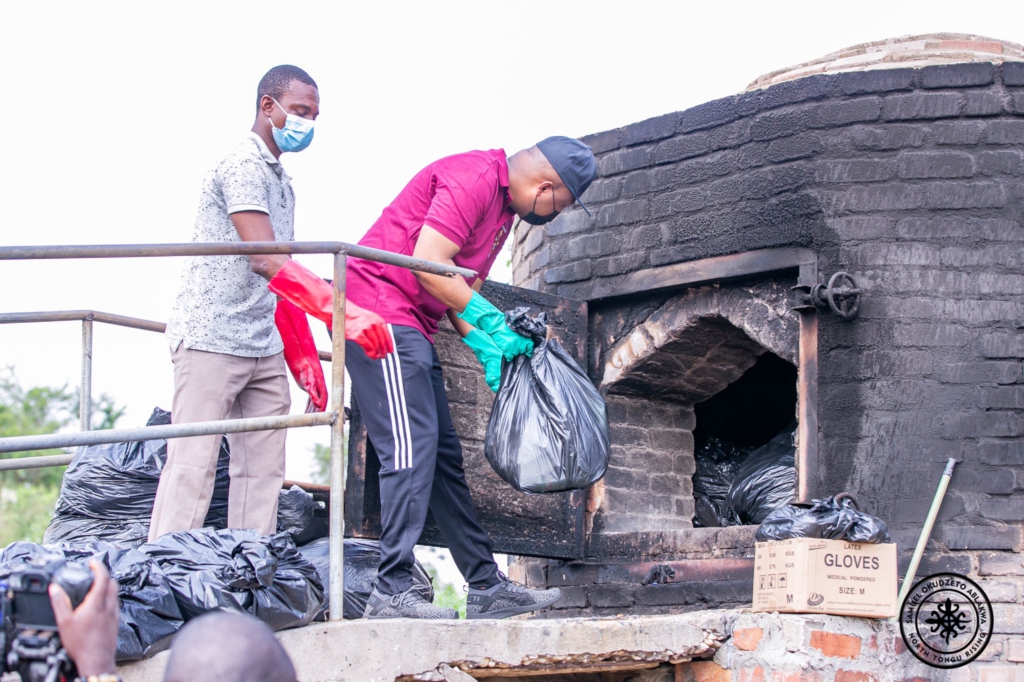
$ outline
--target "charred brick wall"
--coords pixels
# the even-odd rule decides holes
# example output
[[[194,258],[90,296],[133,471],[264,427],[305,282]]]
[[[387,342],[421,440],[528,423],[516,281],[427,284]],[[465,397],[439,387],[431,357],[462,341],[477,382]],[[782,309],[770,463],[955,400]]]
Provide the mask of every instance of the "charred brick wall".
[[[633,396],[608,396],[607,403],[610,426],[611,458],[608,471],[600,484],[603,500],[593,522],[593,532],[604,534],[668,531],[692,528],[693,502],[691,477],[694,471],[693,436],[694,415],[692,410],[683,405]]]
[[[1021,549],[1024,485],[1024,63],[976,63],[807,77],[586,137],[599,159],[599,176],[585,197],[595,217],[573,208],[547,226],[521,227],[514,239],[515,284],[589,302],[592,321],[605,310],[624,309],[641,324],[665,299],[662,293],[611,301],[594,300],[596,286],[608,290],[629,273],[673,263],[764,248],[799,245],[815,249],[822,274],[849,270],[865,292],[860,317],[848,323],[823,313],[819,333],[819,441],[821,493],[853,492],[867,509],[887,520],[904,553],[912,548],[947,457],[960,460],[935,532],[929,568],[945,568],[983,576],[1009,555],[1014,595],[1020,597],[1022,570],[1013,552]]]
[[[691,532],[676,533],[676,542],[670,540],[673,532],[692,528],[695,414],[692,406],[724,390],[753,366],[761,355],[770,350],[792,363],[796,363],[798,329],[789,309],[789,282],[771,281],[748,286],[695,288],[667,299],[657,296],[655,305],[638,317],[632,307],[607,308],[591,320],[589,345],[591,372],[601,375],[609,411],[611,460],[600,490],[591,496],[592,520],[586,550],[588,556],[607,558],[610,546],[619,545],[637,558],[670,558],[685,553],[693,544]],[[794,401],[789,417],[795,415]]]

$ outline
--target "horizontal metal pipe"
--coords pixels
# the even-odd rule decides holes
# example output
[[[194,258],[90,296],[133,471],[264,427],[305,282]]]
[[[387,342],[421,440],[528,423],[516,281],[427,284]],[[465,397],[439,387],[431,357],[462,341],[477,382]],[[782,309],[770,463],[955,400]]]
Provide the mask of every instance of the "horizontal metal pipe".
[[[350,257],[399,266],[404,268],[452,277],[458,274],[471,280],[476,277],[477,272],[473,270],[434,262],[423,259],[397,254],[382,250],[356,245],[343,244],[345,248],[339,252],[346,253]]]
[[[332,488],[328,485],[297,481],[293,481],[287,479],[283,481],[282,488],[287,490],[294,486],[298,486],[303,490],[311,493],[315,492],[324,493],[329,493]]]
[[[102,312],[89,310],[70,310],[66,311],[44,311],[32,312],[0,313],[0,324],[51,322],[86,320],[90,319],[97,322],[162,333],[165,331],[165,323]]]
[[[0,313],[0,324],[10,324],[44,322],[79,321],[86,319],[94,311],[84,310],[66,310],[64,311],[48,311],[28,312]]]
[[[40,450],[87,445],[186,437],[325,425],[332,425],[337,417],[336,411],[296,415],[288,415],[153,426],[134,428],[60,434],[51,434],[0,438],[0,453]],[[0,470],[25,468],[21,466],[9,466],[14,463],[30,461],[35,458],[8,459],[0,462]]]
[[[0,248],[0,260],[68,259],[87,258],[128,258],[217,255],[306,254],[345,253],[352,257],[395,265],[409,269],[447,276],[461,275],[468,278],[475,278],[476,271],[343,242],[225,242],[221,243],[192,243],[113,245],[8,246]]]
[[[95,321],[113,325],[151,331],[159,333],[164,333],[166,329],[166,324],[161,322],[102,312],[94,311],[92,319]]]
[[[40,468],[69,465],[73,458],[72,454],[64,455],[44,456],[9,459],[0,459],[0,471]]]

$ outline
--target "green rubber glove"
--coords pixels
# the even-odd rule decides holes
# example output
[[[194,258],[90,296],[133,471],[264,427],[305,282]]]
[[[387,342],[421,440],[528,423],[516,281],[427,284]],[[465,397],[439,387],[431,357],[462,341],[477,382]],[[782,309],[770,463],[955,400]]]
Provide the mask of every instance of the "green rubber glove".
[[[492,391],[497,392],[499,390],[503,357],[501,352],[486,333],[474,328],[463,340],[471,349],[484,368],[486,381]]]
[[[511,361],[517,356],[524,354],[531,357],[534,347],[532,340],[515,332],[506,324],[504,315],[495,307],[478,293],[474,292],[464,311],[456,316],[487,334],[500,351],[506,360]]]

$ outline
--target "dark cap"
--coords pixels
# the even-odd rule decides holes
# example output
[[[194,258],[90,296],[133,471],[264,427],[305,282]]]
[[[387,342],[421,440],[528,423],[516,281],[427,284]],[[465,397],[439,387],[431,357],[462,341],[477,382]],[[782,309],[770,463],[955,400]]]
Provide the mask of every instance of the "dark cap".
[[[597,162],[590,147],[578,140],[562,136],[553,136],[539,142],[537,146],[547,159],[575,199],[590,217],[590,212],[580,199],[582,195],[597,176]]]

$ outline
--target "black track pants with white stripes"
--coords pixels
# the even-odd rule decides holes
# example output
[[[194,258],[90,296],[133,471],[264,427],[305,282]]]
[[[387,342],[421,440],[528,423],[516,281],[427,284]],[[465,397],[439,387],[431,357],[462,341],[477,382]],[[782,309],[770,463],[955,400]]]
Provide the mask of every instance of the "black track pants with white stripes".
[[[380,541],[382,560],[378,575],[378,589],[385,594],[395,594],[411,587],[415,545],[419,540],[429,508],[444,536],[454,560],[468,584],[476,586],[496,583],[497,569],[487,533],[478,522],[464,474],[462,449],[454,428],[443,383],[442,370],[434,347],[420,331],[407,326],[389,325],[396,351],[382,360],[372,361],[355,342],[346,341],[346,366],[367,432],[381,465],[380,482],[382,533]]]

